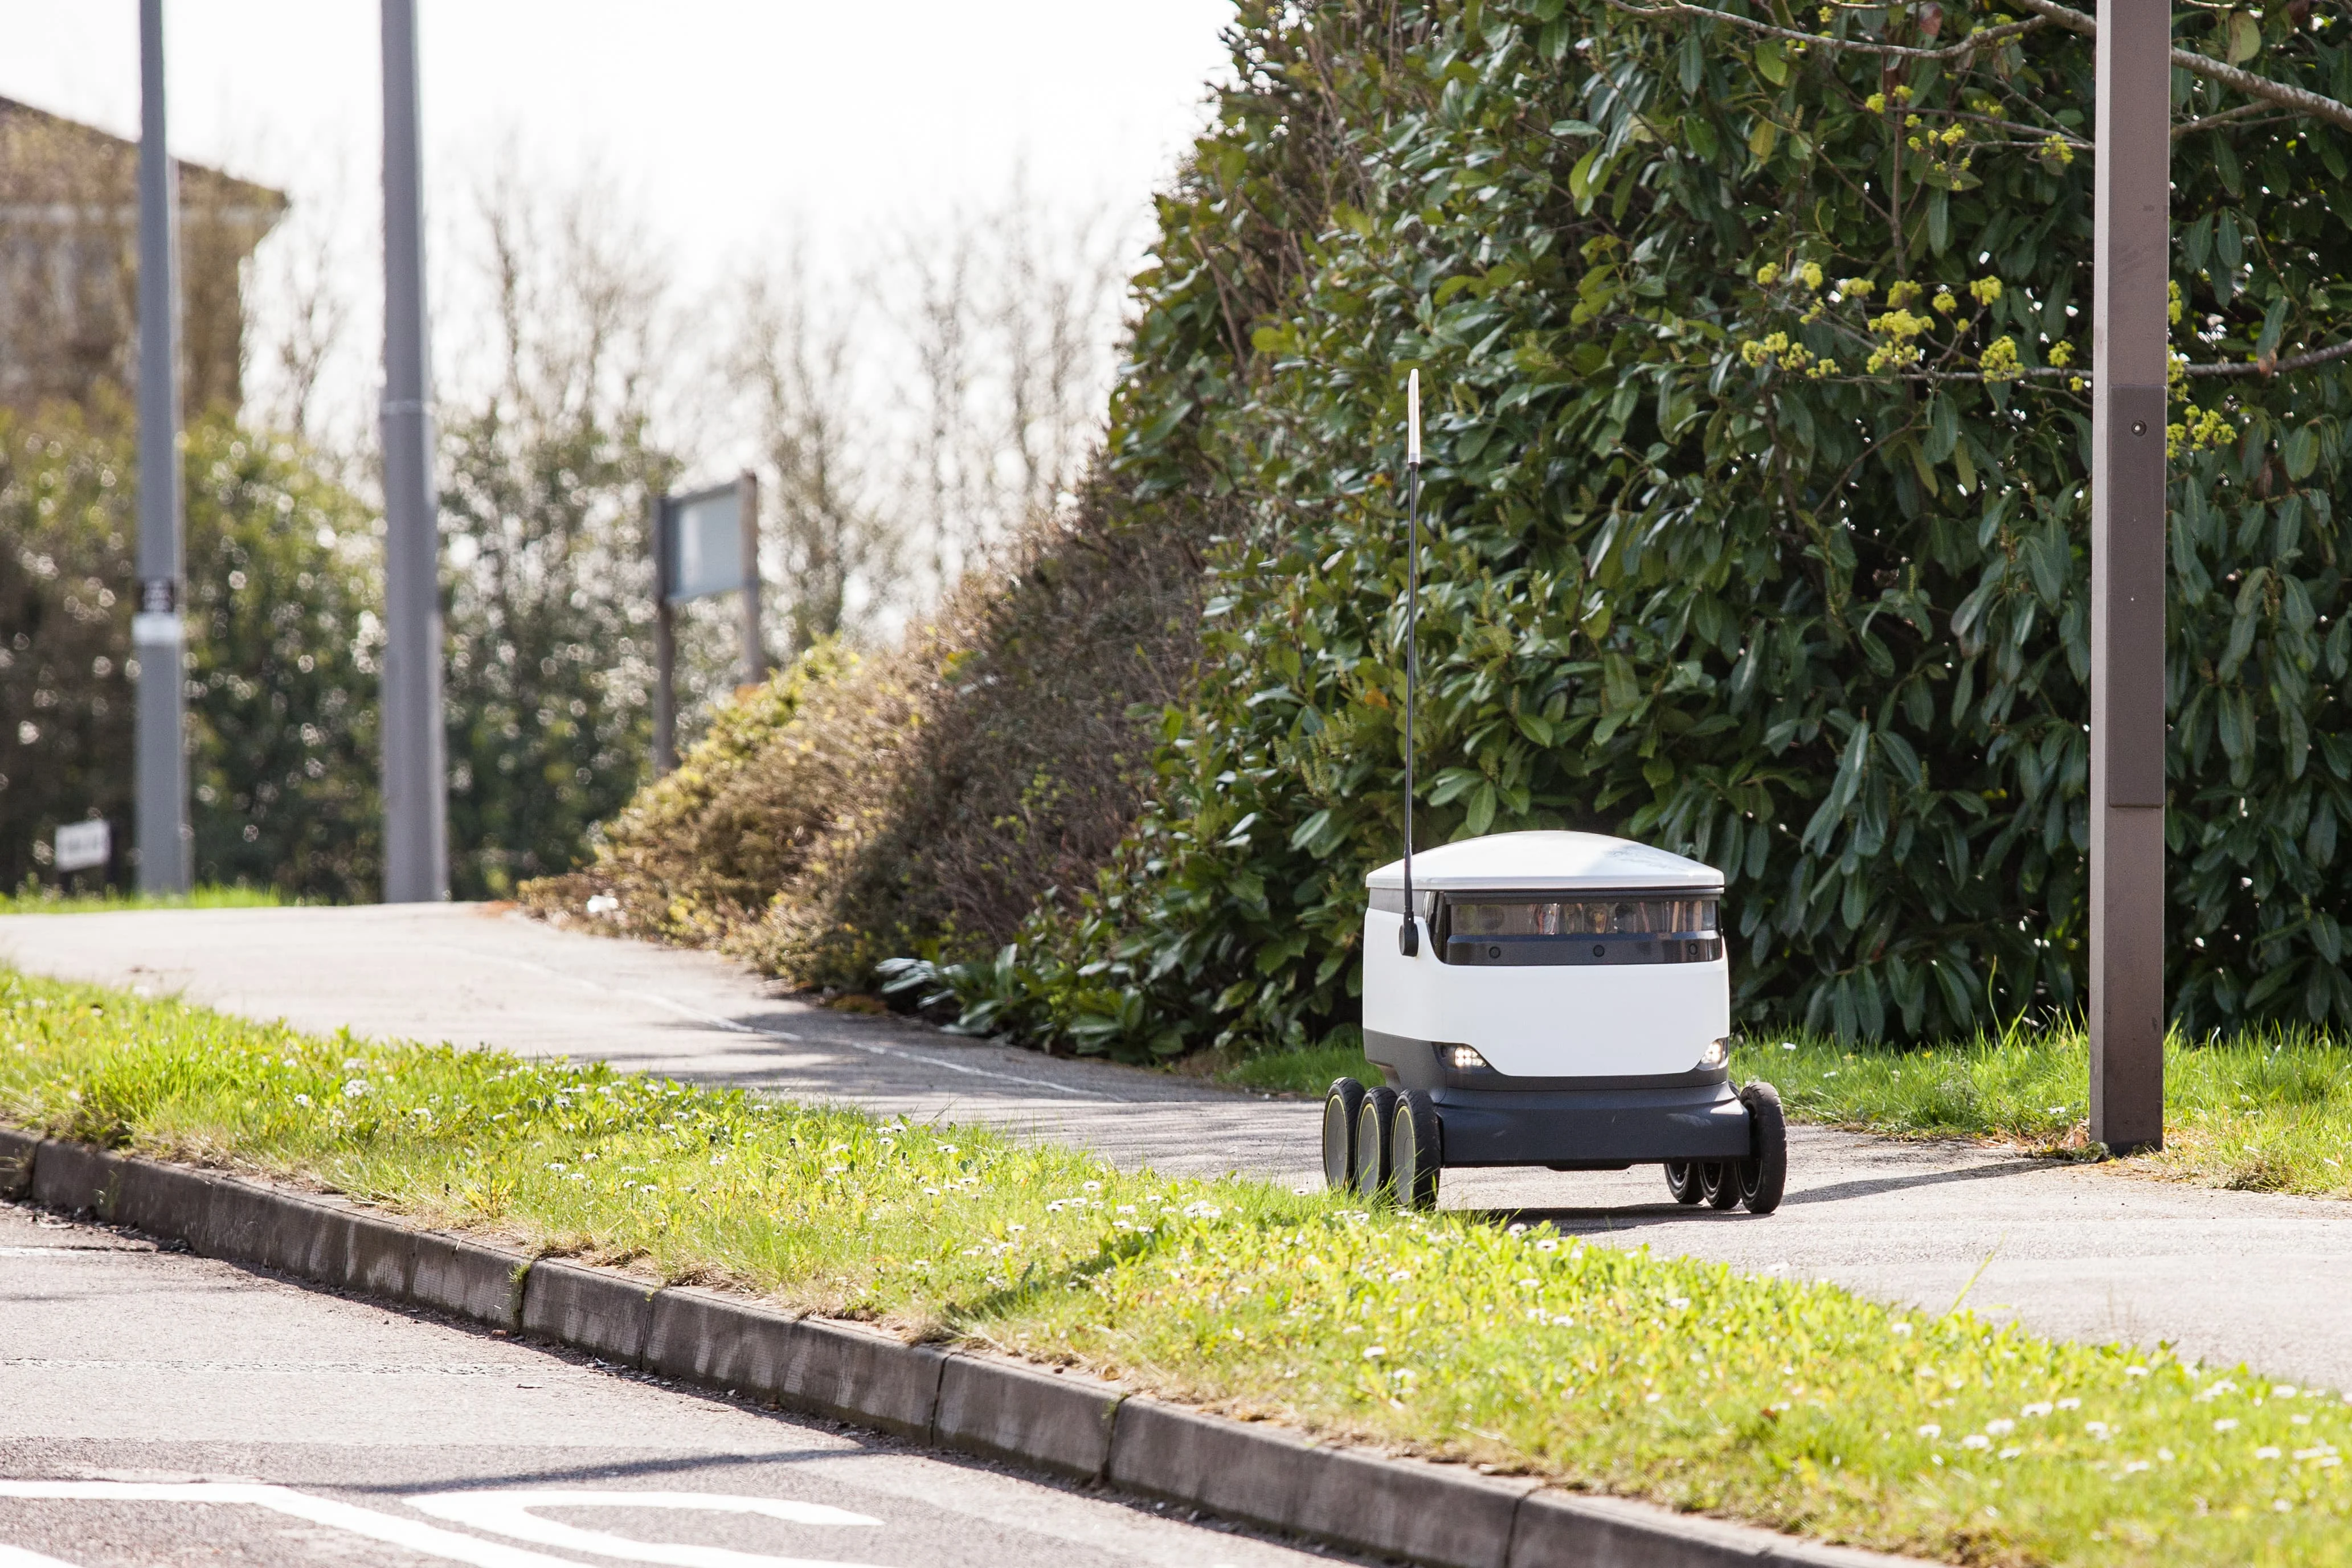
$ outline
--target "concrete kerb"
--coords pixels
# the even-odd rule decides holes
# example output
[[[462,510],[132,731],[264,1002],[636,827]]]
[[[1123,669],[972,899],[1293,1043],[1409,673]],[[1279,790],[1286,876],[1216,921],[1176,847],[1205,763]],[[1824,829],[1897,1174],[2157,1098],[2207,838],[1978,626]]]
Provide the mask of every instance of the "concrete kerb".
[[[1094,1380],[978,1354],[910,1343],[856,1325],[789,1315],[705,1290],[660,1287],[572,1263],[534,1260],[465,1239],[403,1228],[352,1206],[0,1128],[0,1194],[65,1212],[89,1213],[188,1245],[193,1250],[531,1334],[633,1367],[962,1452],[1020,1463],[1349,1550],[1443,1568],[1711,1568],[1802,1563],[1807,1568],[1920,1568],[1916,1561],[1829,1545],[1633,1501],[1551,1491],[1537,1482],[1325,1445],[1283,1428],[1235,1421],[1141,1397]]]

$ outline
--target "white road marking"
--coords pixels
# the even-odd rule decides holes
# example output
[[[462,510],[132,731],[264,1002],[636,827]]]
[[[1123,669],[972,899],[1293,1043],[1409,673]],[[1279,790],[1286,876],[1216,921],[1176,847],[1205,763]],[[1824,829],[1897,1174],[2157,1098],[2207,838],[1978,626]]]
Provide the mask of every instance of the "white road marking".
[[[23,1548],[0,1542],[0,1568],[79,1568],[77,1565]]]
[[[429,947],[479,962],[504,964],[558,978],[599,993],[638,1000],[724,1030],[794,1044],[811,1044],[803,1036],[751,1026],[654,993],[614,988],[545,965],[499,955],[483,954],[449,945],[424,944]],[[977,1077],[1016,1083],[1072,1096],[1129,1103],[1119,1096],[944,1060],[920,1052],[873,1043],[842,1040],[819,1043],[843,1046],[871,1055],[902,1060]]]
[[[879,1527],[881,1521],[823,1505],[730,1495],[665,1492],[509,1490],[422,1494],[405,1500],[424,1511],[526,1540],[677,1568],[873,1568],[869,1564],[761,1555],[680,1543],[636,1542],[531,1517],[527,1509],[560,1506],[628,1506],[754,1513],[803,1524]],[[0,1498],[112,1502],[156,1501],[251,1505],[398,1546],[421,1554],[484,1568],[579,1568],[573,1562],[266,1483],[0,1480]],[[22,1549],[0,1545],[0,1568],[75,1568]]]
[[[579,1568],[575,1563],[481,1539],[272,1485],[236,1483],[155,1483],[0,1480],[0,1498],[102,1501],[161,1501],[252,1505],[389,1543],[427,1556],[470,1564],[475,1568]]]
[[[743,1552],[723,1548],[682,1543],[637,1541],[539,1518],[528,1511],[543,1508],[623,1507],[757,1514],[793,1523],[813,1525],[880,1527],[881,1521],[829,1506],[783,1500],[710,1493],[518,1490],[463,1491],[413,1495],[404,1500],[417,1509],[443,1519],[541,1544],[679,1568],[816,1568],[802,1560]]]
[[[21,1356],[0,1358],[0,1369],[59,1372],[216,1375],[299,1375],[476,1377],[513,1375],[519,1369],[515,1364],[460,1363],[435,1364],[367,1363],[322,1360],[263,1361],[70,1358]]]

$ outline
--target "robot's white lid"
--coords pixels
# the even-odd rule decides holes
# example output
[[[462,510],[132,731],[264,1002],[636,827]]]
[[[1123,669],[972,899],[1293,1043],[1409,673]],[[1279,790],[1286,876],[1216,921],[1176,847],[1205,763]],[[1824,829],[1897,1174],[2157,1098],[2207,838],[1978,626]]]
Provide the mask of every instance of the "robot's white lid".
[[[1535,831],[1489,835],[1417,851],[1413,859],[1415,889],[1449,892],[1541,890],[1575,891],[1633,890],[1718,893],[1724,885],[1722,873],[1704,863],[1655,848],[1611,836],[1571,831]],[[1399,860],[1366,873],[1366,886],[1375,889],[1402,889],[1402,862]]]

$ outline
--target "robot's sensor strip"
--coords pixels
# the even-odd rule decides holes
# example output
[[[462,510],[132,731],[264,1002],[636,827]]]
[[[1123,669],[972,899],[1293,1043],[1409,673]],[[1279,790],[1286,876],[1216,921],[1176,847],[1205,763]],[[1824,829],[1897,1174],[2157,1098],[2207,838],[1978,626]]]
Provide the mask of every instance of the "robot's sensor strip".
[[[1445,963],[1470,966],[1601,966],[1714,962],[1724,956],[1717,926],[1717,899],[1707,895],[1628,893],[1598,895],[1507,896],[1433,894],[1423,895],[1438,954]],[[1402,893],[1396,890],[1372,890],[1372,907],[1402,913]]]

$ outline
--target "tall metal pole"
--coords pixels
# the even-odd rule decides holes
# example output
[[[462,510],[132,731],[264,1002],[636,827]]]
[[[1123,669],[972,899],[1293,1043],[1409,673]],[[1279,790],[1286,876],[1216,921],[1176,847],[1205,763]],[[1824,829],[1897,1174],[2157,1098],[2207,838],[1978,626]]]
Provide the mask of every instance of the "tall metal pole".
[[[448,897],[446,747],[442,690],[442,627],[438,593],[437,514],[432,464],[433,435],[425,298],[415,0],[382,0],[384,129],[385,379],[381,417],[386,508],[385,570],[386,645],[383,664],[381,711],[384,835],[384,900],[389,903],[439,901]]]
[[[747,469],[739,476],[737,494],[742,577],[741,631],[743,648],[743,685],[757,685],[766,678],[768,668],[761,618],[761,586],[759,560],[759,496],[756,474]]]
[[[139,668],[134,744],[137,881],[142,893],[186,892],[192,880],[192,833],[188,817],[189,779],[184,737],[184,544],[178,373],[177,188],[167,143],[163,0],[141,0],[142,101],[139,176],[139,585],[131,631]]]
[[[2092,522],[2092,727],[2090,849],[2090,1136],[2119,1153],[2160,1146],[2163,1135],[2166,675],[2165,639],[2170,0],[2103,0],[2096,47]]]
[[[650,501],[648,523],[654,566],[656,682],[653,696],[653,767],[656,777],[665,776],[676,767],[675,622],[671,594],[673,557],[672,532],[675,510],[667,497],[656,497]]]

